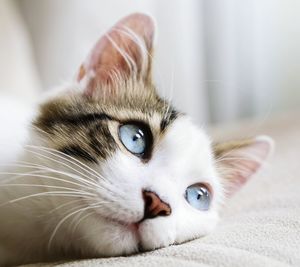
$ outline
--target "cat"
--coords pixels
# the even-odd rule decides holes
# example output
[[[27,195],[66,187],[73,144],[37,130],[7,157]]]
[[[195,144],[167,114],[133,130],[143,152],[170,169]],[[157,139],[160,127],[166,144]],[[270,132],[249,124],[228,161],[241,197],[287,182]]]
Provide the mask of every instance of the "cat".
[[[73,82],[43,99],[32,116],[28,129],[28,137],[23,145],[16,161],[2,168],[0,182],[0,266],[4,266],[72,258],[102,257],[125,255],[151,250],[183,242],[207,235],[214,230],[219,219],[219,213],[227,197],[236,192],[261,166],[272,150],[273,140],[265,136],[217,144],[185,114],[179,111],[158,95],[152,78],[153,44],[155,28],[153,19],[147,15],[136,13],[122,19],[97,42],[80,68]],[[1,129],[9,126],[2,124]]]

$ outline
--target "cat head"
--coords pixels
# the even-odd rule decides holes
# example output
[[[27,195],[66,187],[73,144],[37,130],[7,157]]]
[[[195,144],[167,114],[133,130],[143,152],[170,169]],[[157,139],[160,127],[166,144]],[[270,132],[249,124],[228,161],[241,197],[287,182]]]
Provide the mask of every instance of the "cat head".
[[[271,147],[271,141],[267,138],[256,138],[223,144],[213,144],[207,134],[190,120],[188,116],[176,110],[171,104],[159,97],[151,77],[153,46],[155,28],[152,18],[142,14],[133,14],[123,19],[98,41],[87,58],[80,67],[74,83],[63,91],[47,99],[40,107],[39,114],[34,122],[36,139],[35,147],[43,157],[43,165],[47,165],[49,172],[56,175],[57,179],[48,180],[47,183],[68,187],[70,192],[69,198],[56,196],[52,203],[59,206],[52,215],[51,242],[59,246],[60,235],[68,235],[68,246],[87,255],[106,256],[128,254],[142,250],[148,250],[186,241],[205,235],[213,230],[218,221],[219,213],[226,196],[235,192],[261,165],[268,155]],[[74,217],[78,220],[76,227],[71,231],[70,223]]]

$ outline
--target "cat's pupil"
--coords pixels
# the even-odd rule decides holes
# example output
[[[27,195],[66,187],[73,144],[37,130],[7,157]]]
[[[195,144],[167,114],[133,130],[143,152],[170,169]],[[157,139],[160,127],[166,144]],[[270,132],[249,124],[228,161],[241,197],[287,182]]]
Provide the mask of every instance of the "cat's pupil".
[[[207,196],[208,192],[207,194],[207,191],[204,191],[201,187],[198,192],[197,200],[198,198],[198,201],[201,197],[205,196],[203,197]]]
[[[133,136],[133,141],[135,141],[141,138],[142,138],[143,134],[140,129],[138,134],[137,132],[137,134]]]

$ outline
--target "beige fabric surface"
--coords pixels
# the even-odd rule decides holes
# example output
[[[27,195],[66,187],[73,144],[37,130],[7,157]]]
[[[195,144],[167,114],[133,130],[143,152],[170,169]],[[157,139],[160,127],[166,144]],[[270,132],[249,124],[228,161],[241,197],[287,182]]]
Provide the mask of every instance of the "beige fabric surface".
[[[300,266],[300,143],[300,126],[299,122],[300,112],[292,115],[288,114],[274,120],[265,120],[253,123],[245,123],[230,127],[221,127],[213,135],[221,137],[236,136],[243,137],[259,133],[269,134],[275,139],[276,147],[274,155],[264,169],[257,175],[238,193],[231,199],[224,209],[223,218],[215,232],[206,237],[180,245],[172,246],[162,249],[129,257],[119,257],[104,259],[95,259],[52,264],[29,265],[33,267],[41,266],[58,266],[62,267],[81,266],[194,266],[200,267],[209,266],[241,266],[245,267],[260,266]]]

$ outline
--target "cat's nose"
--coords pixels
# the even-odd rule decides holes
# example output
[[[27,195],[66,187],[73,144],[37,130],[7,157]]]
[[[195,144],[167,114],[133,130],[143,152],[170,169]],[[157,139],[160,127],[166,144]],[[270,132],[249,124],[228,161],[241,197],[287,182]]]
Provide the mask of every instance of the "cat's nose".
[[[142,219],[147,219],[154,218],[160,216],[167,216],[171,214],[171,209],[169,205],[161,200],[157,194],[153,192],[144,190],[143,192],[143,196],[145,204],[144,218]]]

